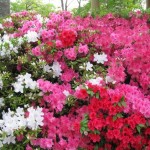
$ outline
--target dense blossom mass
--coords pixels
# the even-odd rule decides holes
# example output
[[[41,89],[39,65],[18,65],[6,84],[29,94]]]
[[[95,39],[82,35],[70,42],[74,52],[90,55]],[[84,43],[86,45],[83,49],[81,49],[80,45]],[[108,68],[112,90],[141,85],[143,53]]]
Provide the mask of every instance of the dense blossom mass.
[[[150,16],[139,12],[131,14],[127,19],[109,14],[103,17],[96,17],[88,16],[84,18],[78,17],[73,17],[70,12],[51,13],[47,18],[35,13],[25,11],[13,14],[8,18],[4,19],[0,25],[0,149],[4,150],[18,148],[16,149],[37,150],[103,150],[150,150],[150,41],[150,25],[149,20]]]

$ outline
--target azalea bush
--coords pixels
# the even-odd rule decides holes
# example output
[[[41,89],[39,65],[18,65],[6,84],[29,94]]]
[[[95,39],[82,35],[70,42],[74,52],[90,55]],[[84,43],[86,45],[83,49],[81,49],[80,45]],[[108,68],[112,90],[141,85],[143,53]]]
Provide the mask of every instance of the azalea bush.
[[[13,14],[8,18],[4,19],[0,25],[0,122],[0,149],[33,150],[51,149],[56,150],[95,150],[108,149],[125,150],[129,149],[150,150],[150,55],[150,31],[149,16],[138,12],[130,15],[128,19],[122,18],[109,14],[101,18],[94,18],[90,16],[84,18],[78,17],[73,17],[70,12],[51,13],[48,18],[32,12],[25,11]]]

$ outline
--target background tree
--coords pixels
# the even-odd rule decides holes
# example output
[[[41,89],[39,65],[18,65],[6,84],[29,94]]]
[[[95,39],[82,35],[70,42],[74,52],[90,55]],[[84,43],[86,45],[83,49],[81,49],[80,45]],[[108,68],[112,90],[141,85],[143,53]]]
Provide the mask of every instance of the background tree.
[[[81,7],[81,1],[83,0],[77,0],[78,4],[78,9],[82,8]]]
[[[68,9],[70,5],[74,0],[61,0],[61,7],[62,11],[65,11],[63,10],[68,11]]]
[[[128,16],[128,13],[137,9],[142,9],[141,1],[143,0],[127,0],[129,1],[121,0],[100,0],[101,2],[100,12],[98,12],[102,15],[104,15],[111,12],[112,13],[121,15],[126,16]]]
[[[10,14],[10,0],[0,0],[0,17],[3,17]]]
[[[109,13],[118,14],[124,16],[128,16],[129,12],[139,9],[143,10],[142,9],[142,0],[127,0],[129,1],[121,0],[90,0],[85,6],[81,7],[80,12],[78,9],[74,9],[73,12],[76,14],[74,15],[79,15],[86,16],[90,10],[91,12],[92,10],[92,14],[96,15],[96,14],[101,16],[105,15]]]
[[[61,0],[61,6],[63,12],[65,10],[64,5],[64,0]]]
[[[147,9],[150,8],[150,0],[146,0],[146,7]]]
[[[95,14],[96,13],[99,11],[100,7],[100,1],[98,0],[91,0],[91,12]]]
[[[43,15],[47,15],[51,12],[55,10],[55,9],[54,5],[50,4],[45,4],[41,1],[43,0],[16,0],[15,2],[11,2],[11,12],[19,12],[25,10],[29,11],[33,10],[38,12],[39,13]]]

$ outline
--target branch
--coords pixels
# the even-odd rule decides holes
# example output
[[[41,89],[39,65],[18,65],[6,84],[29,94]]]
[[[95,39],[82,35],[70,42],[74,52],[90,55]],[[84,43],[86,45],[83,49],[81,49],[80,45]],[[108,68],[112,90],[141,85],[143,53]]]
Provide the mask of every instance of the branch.
[[[67,5],[68,8],[69,6],[73,1],[73,0]],[[66,0],[66,1],[67,1],[68,0]]]

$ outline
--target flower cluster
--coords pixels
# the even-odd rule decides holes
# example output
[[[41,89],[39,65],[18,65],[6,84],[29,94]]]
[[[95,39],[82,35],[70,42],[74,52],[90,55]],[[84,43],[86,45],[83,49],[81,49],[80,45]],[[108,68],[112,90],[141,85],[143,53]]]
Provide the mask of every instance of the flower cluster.
[[[76,39],[76,35],[75,31],[67,29],[68,30],[63,30],[60,34],[60,39],[64,47],[72,46],[74,43]]]
[[[110,92],[105,88],[101,86],[94,85],[90,83],[89,85],[88,83],[84,93],[81,89],[79,95],[85,95],[83,96],[79,97],[85,101],[85,98],[89,100],[88,108],[88,112],[80,124],[80,132],[84,135],[88,137],[93,145],[93,149],[97,148],[102,149],[104,148],[109,149],[116,148],[116,150],[133,149],[131,148],[138,149],[142,149],[149,146],[149,137],[147,134],[149,124],[145,118],[142,114],[135,111],[134,113],[126,115],[126,113],[124,113],[124,109],[126,105],[126,100],[121,94],[114,91],[114,93]],[[89,95],[86,94],[89,93]]]
[[[25,129],[28,128],[34,130],[38,129],[39,127],[43,125],[43,115],[42,108],[38,107],[35,110],[33,107],[29,107],[25,112],[23,108],[18,107],[16,110],[16,112],[14,112],[9,109],[9,111],[7,112],[3,112],[2,115],[2,120],[0,120],[0,130],[3,135],[3,140],[1,141],[1,146],[2,148],[3,144],[8,144],[12,143],[15,144],[16,142],[15,132],[20,130],[20,131]],[[27,111],[28,115],[25,114]]]
[[[15,92],[19,93],[18,92],[24,93],[23,92],[23,90],[24,88],[28,88],[34,90],[37,86],[37,84],[35,80],[34,82],[31,78],[31,74],[26,73],[25,75],[20,75],[17,77],[15,78],[17,78],[17,82],[16,82],[12,84],[14,88]]]
[[[146,150],[150,149],[150,62],[150,51],[149,16],[146,14],[133,14],[128,18],[122,18],[109,14],[100,18],[98,17],[94,18],[90,15],[84,18],[78,17],[73,17],[70,12],[51,13],[47,18],[33,12],[25,12],[15,13],[1,22],[0,27],[0,131],[0,145],[2,150],[18,148],[27,150],[42,149],[67,150],[97,150],[108,149],[125,150],[129,149]]]

